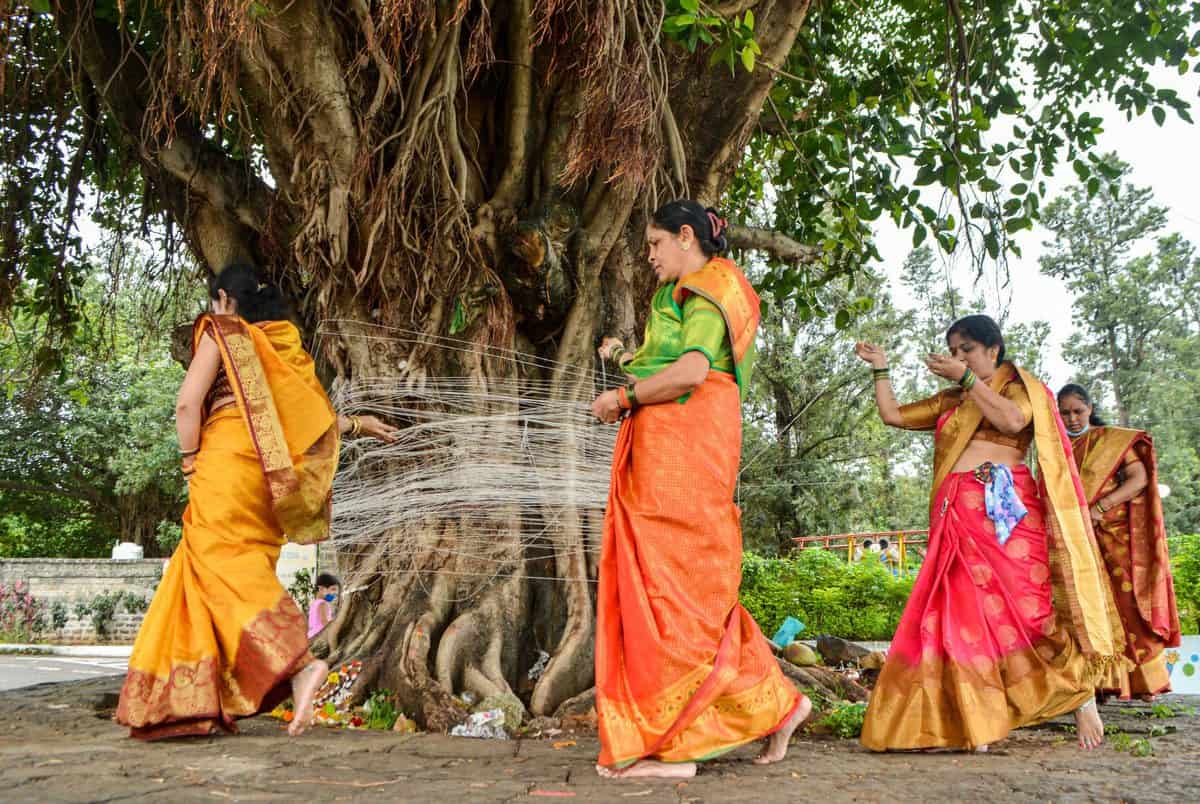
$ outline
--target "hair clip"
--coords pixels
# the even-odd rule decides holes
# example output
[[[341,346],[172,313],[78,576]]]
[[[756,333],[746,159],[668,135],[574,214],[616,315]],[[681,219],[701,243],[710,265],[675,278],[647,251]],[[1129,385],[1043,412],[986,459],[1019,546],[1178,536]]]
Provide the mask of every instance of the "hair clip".
[[[728,226],[726,219],[720,217],[711,211],[706,213],[709,219],[713,238],[716,238],[720,236],[722,231]]]

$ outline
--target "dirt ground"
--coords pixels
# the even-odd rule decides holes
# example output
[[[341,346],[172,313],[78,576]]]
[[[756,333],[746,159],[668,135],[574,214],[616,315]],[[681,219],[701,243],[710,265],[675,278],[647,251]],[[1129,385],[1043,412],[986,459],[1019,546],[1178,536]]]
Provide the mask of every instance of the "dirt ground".
[[[856,742],[814,737],[798,738],[784,763],[762,769],[750,764],[753,746],[702,767],[699,777],[686,783],[600,780],[592,770],[598,746],[593,734],[576,736],[577,745],[555,747],[552,740],[482,741],[441,736],[314,730],[297,740],[288,739],[277,721],[263,717],[243,722],[242,735],[147,744],[131,741],[110,719],[120,681],[119,677],[35,686],[0,694],[0,800],[11,801],[336,801],[504,802],[558,798],[603,802],[944,801],[1144,801],[1193,800],[1200,785],[1200,715],[1152,719],[1146,706],[1104,706],[1105,721],[1136,739],[1149,738],[1154,756],[1136,758],[1109,745],[1090,753],[1081,752],[1059,723],[1021,731],[985,755],[877,755],[864,752]],[[1200,700],[1172,699],[1196,707]]]

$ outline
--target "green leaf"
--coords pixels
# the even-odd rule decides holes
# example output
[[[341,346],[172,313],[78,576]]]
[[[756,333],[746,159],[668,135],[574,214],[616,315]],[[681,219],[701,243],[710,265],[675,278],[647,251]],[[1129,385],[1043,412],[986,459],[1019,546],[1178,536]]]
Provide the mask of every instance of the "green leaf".
[[[752,10],[748,9],[745,13],[743,22],[743,26],[752,32],[755,27],[755,17]]]
[[[748,47],[744,47],[741,51],[741,60],[743,65],[747,72],[753,72],[755,65],[755,54],[752,48]]]
[[[680,7],[693,14],[698,14],[700,9],[699,0],[680,0]]]
[[[914,230],[912,240],[913,249],[920,247],[927,235],[927,230],[925,226],[917,225]]]
[[[1157,125],[1161,127],[1164,124],[1166,115],[1165,110],[1160,106],[1156,106],[1152,108],[1152,115]]]
[[[847,328],[851,321],[851,316],[848,310],[844,309],[840,309],[836,314],[835,319],[835,326],[837,330],[843,330]]]

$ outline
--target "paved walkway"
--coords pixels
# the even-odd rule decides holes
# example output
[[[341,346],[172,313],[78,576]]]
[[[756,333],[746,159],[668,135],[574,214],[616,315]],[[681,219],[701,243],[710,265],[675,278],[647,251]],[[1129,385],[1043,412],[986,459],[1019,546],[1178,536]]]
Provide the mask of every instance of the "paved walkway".
[[[575,735],[575,745],[559,745],[547,740],[479,741],[440,736],[318,730],[293,741],[266,717],[243,722],[243,733],[236,737],[196,738],[148,745],[125,738],[125,732],[110,721],[120,677],[43,685],[0,693],[0,795],[5,801],[140,801],[211,802],[217,800],[514,802],[558,797],[588,802],[1051,801],[1116,800],[1190,801],[1200,787],[1200,717],[1150,718],[1148,707],[1105,707],[1106,720],[1129,738],[1110,738],[1110,745],[1093,752],[1081,752],[1063,724],[1027,729],[998,745],[987,755],[867,754],[854,741],[807,737],[797,741],[784,763],[759,769],[746,761],[753,755],[753,746],[705,766],[700,776],[686,784],[602,781],[593,773],[597,747],[594,735]],[[1113,740],[1148,739],[1155,755],[1143,758],[1113,750]]]

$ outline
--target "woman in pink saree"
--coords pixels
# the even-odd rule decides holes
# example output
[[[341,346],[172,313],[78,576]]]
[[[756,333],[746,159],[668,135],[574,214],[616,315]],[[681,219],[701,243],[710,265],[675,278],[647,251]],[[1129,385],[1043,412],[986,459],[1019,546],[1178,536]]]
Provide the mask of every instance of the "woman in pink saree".
[[[1074,711],[1080,746],[1091,750],[1103,741],[1103,727],[1092,695],[1096,679],[1122,657],[1123,635],[1086,512],[1087,507],[1052,393],[1028,372],[1004,360],[1003,338],[995,321],[985,316],[970,316],[953,324],[946,335],[950,355],[930,355],[925,362],[933,373],[956,384],[928,399],[900,407],[892,392],[884,351],[870,344],[857,344],[857,354],[872,366],[880,417],[890,426],[936,433],[928,552],[869,703],[861,740],[870,750],[929,749],[982,750],[1014,729]]]

